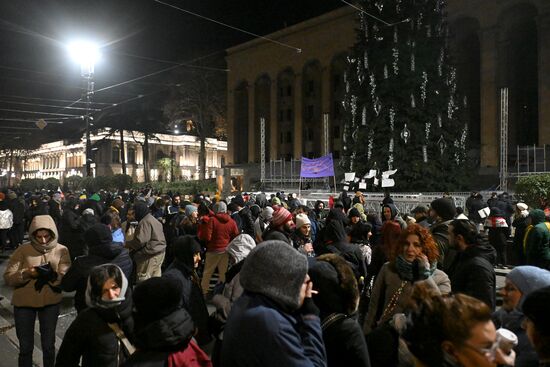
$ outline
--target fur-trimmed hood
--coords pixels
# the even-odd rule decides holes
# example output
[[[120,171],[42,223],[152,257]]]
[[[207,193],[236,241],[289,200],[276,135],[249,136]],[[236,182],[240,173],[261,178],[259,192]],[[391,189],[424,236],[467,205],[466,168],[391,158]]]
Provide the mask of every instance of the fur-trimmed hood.
[[[334,313],[343,313],[347,315],[353,314],[357,309],[359,297],[357,282],[352,269],[348,263],[340,256],[333,254],[326,254],[318,257],[316,262],[311,265],[308,272],[313,283],[313,289],[319,291],[313,297],[315,303],[320,309],[322,318]]]

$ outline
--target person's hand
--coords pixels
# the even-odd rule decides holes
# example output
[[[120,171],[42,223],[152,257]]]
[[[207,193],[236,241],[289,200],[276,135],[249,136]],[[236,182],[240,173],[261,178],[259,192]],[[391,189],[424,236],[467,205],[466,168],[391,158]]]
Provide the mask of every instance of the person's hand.
[[[511,350],[509,354],[507,354],[499,348],[497,348],[495,352],[495,363],[498,365],[510,366],[514,366],[515,362],[516,354],[514,350]]]
[[[34,279],[36,279],[38,276],[39,275],[37,269],[34,267],[29,267],[23,271],[23,276],[26,277]]]
[[[424,267],[426,269],[430,269],[430,265],[429,261],[427,257],[424,253],[420,253],[417,257],[418,260],[420,265]]]
[[[314,251],[313,246],[311,243],[306,243],[304,246],[304,250],[306,253],[310,253]]]

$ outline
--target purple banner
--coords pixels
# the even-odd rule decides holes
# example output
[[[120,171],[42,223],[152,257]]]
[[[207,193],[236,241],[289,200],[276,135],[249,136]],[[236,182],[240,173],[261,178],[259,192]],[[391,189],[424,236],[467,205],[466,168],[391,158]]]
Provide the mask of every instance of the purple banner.
[[[300,176],[307,178],[318,178],[325,177],[334,176],[334,168],[332,154],[327,155],[319,158],[314,159],[310,159],[303,157],[301,159],[301,171]]]

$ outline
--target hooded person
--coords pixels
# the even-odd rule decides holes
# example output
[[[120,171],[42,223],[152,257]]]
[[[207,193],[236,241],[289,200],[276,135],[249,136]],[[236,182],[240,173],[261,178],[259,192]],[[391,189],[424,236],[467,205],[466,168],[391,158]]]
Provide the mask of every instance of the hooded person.
[[[532,292],[525,300],[522,307],[525,317],[524,325],[527,335],[539,358],[539,367],[550,367],[550,318],[547,307],[550,302],[550,287],[545,287]]]
[[[301,253],[307,256],[311,257],[315,257],[312,241],[312,226],[311,221],[307,214],[301,213],[296,215],[296,226],[294,230],[291,235],[292,242],[295,249],[296,249]]]
[[[150,214],[147,204],[142,202],[137,202],[134,207],[135,217],[138,222],[133,239],[126,242],[126,247],[130,248],[130,253],[135,263],[136,281],[139,282],[152,277],[157,277],[161,275],[161,266],[165,257],[166,243],[162,224]]]
[[[525,264],[525,255],[523,245],[524,240],[526,231],[528,226],[528,221],[529,213],[527,204],[520,202],[516,204],[516,211],[513,220],[512,225],[515,229],[514,234],[512,249],[513,258],[511,264],[516,265],[521,265]]]
[[[210,281],[212,275],[217,268],[219,277],[219,281],[223,283],[225,280],[225,274],[228,268],[228,264],[229,258],[226,249],[228,245],[233,239],[239,235],[239,232],[236,224],[227,213],[227,206],[222,200],[214,205],[214,216],[210,217],[208,221],[203,221],[199,226],[199,239],[206,243],[206,256],[202,280],[201,284],[202,290],[205,294],[209,291]]]
[[[407,227],[406,223],[401,217],[397,208],[393,203],[394,202],[388,202],[390,203],[385,203],[382,207],[382,212],[381,214],[382,222],[389,221],[395,221],[399,223],[402,229],[406,228]]]
[[[32,357],[34,346],[34,327],[36,316],[38,315],[40,324],[43,358],[43,366],[52,367],[55,361],[55,332],[62,299],[60,284],[63,276],[71,264],[68,249],[64,246],[58,243],[58,231],[53,219],[48,215],[38,215],[33,218],[29,228],[29,237],[30,241],[17,248],[10,257],[4,275],[6,285],[14,288],[12,299],[16,331],[19,342],[19,366],[32,366]]]
[[[76,258],[74,262],[62,280],[61,285],[62,289],[67,292],[76,291],[74,301],[74,306],[78,313],[82,312],[87,306],[85,297],[87,286],[87,280],[93,268],[100,265],[110,263],[119,267],[123,272],[126,278],[130,279],[133,269],[133,265],[127,249],[112,241],[111,231],[108,226],[98,223],[93,226],[85,232],[84,236],[88,249],[88,255],[83,256]]]
[[[438,267],[447,273],[451,272],[455,262],[457,254],[455,250],[449,245],[449,225],[456,215],[456,209],[453,201],[448,198],[444,197],[433,200],[430,205],[429,215],[433,223],[430,228],[430,231],[439,248],[439,256]]]
[[[85,300],[88,307],[76,317],[67,330],[57,356],[56,367],[79,365],[81,358],[83,367],[101,366],[114,367],[121,365],[133,352],[133,347],[129,339],[133,332],[133,326],[131,294],[131,288],[125,275],[121,268],[113,264],[103,264],[93,268],[86,282]]]
[[[271,222],[274,210],[271,206],[267,206],[262,209],[260,214],[256,220],[254,224],[255,234],[255,239],[257,243],[262,242],[263,240],[262,235]]]
[[[196,329],[195,338],[200,346],[207,344],[211,341],[211,337],[208,331],[208,312],[201,288],[200,281],[196,271],[201,259],[200,255],[201,251],[201,247],[194,236],[179,236],[173,244],[174,260],[167,268],[162,276],[166,278],[176,279],[181,285],[182,289],[181,296],[181,302],[182,306],[190,315],[194,323]]]
[[[257,365],[260,360],[263,367],[326,366],[326,358],[318,311],[312,299],[312,284],[307,273],[308,262],[306,257],[296,252],[291,246],[281,241],[265,241],[250,252],[240,272],[240,281],[244,289],[243,295],[234,303],[224,330],[221,362],[224,367]]]
[[[241,234],[231,241],[227,249],[231,265],[226,275],[226,281],[221,293],[214,295],[211,302],[217,310],[210,315],[209,324],[210,331],[215,337],[215,343],[212,355],[212,359],[214,366],[220,365],[221,349],[223,338],[223,329],[234,302],[243,294],[244,290],[240,282],[240,272],[245,261],[252,249],[256,247],[256,243],[253,238],[246,234]]]
[[[134,289],[133,299],[134,311],[134,340],[137,351],[125,362],[124,367],[171,367],[193,365],[208,367],[212,366],[208,357],[192,339],[195,332],[195,328],[192,318],[181,304],[182,294],[182,284],[175,279],[163,277],[156,277],[145,280]]]
[[[515,333],[518,338],[518,344],[514,349],[516,353],[515,367],[539,366],[539,361],[537,355],[534,349],[530,344],[525,330],[522,326],[524,318],[522,307],[525,300],[532,292],[545,287],[550,286],[550,271],[531,266],[517,266],[506,275],[505,286],[500,290],[503,301],[502,308],[493,313],[493,321],[497,328],[505,328]]]
[[[313,295],[313,300],[320,310],[321,325],[323,332],[323,338],[326,350],[328,367],[349,366],[361,366],[366,367],[370,366],[369,355],[362,329],[354,317],[357,310],[359,299],[358,286],[351,267],[339,256],[332,254],[326,254],[318,257],[308,271],[317,293]]]
[[[546,269],[550,269],[550,232],[545,223],[545,214],[543,210],[539,209],[535,209],[530,212],[531,224],[527,229],[524,244],[524,249],[526,264],[540,267]]]

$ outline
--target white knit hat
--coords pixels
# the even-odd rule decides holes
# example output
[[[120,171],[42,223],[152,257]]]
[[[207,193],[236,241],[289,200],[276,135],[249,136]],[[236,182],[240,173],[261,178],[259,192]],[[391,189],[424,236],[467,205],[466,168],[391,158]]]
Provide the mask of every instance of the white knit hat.
[[[296,216],[296,228],[299,228],[306,224],[311,224],[311,222],[306,214],[302,213],[301,213],[297,215]]]
[[[520,202],[519,201],[516,205],[519,210],[522,211],[526,210],[528,209],[528,205],[524,203]]]

